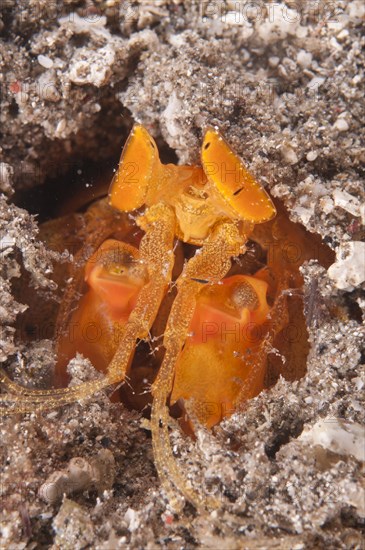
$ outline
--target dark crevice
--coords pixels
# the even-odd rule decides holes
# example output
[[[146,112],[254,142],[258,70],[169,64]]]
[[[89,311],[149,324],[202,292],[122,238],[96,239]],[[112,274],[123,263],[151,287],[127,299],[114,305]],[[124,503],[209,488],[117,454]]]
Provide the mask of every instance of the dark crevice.
[[[17,206],[27,209],[30,213],[38,216],[39,224],[73,211],[84,211],[89,204],[107,194],[114,172],[118,165],[120,156],[127,134],[121,131],[120,138],[120,146],[115,154],[106,160],[96,161],[86,157],[82,158],[74,156],[66,163],[60,162],[59,166],[51,165],[45,182],[41,185],[18,191],[13,197],[13,201]],[[156,140],[162,163],[177,163],[177,155],[166,143],[160,135]],[[127,132],[131,129],[133,122],[131,121]]]
[[[362,310],[358,303],[353,299],[351,293],[347,293],[344,297],[345,297],[345,302],[347,306],[348,314],[348,315],[350,319],[355,321],[360,324],[362,324]]]
[[[289,413],[285,419],[280,426],[275,427],[275,432],[269,440],[265,444],[265,453],[269,459],[275,459],[277,453],[283,445],[289,443],[290,439],[298,437],[302,432],[304,424],[303,420],[299,418],[295,414]]]

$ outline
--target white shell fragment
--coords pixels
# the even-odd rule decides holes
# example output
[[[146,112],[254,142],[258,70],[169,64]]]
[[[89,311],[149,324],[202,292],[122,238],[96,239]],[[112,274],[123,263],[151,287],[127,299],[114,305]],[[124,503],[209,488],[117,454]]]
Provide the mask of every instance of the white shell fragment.
[[[92,63],[90,57],[90,52],[88,48],[79,48],[71,60],[69,71],[69,77],[71,82],[78,85],[82,85],[91,84],[97,87],[104,86],[109,80],[112,73],[112,66],[115,61],[115,53],[109,46],[105,46],[92,54]]]
[[[0,162],[0,191],[6,194],[6,195],[10,195],[14,192],[12,186],[12,181],[14,173],[14,170],[12,166],[6,163],[2,162]]]
[[[132,532],[136,531],[140,526],[140,514],[133,509],[129,507],[126,512],[124,516],[124,519],[128,525],[128,529],[131,533]]]
[[[336,262],[329,267],[328,272],[329,277],[335,284],[338,289],[351,291],[365,281],[365,242],[357,241],[352,241],[341,245],[340,246],[337,251],[337,257]]]
[[[361,213],[360,209],[361,205],[360,200],[356,197],[345,191],[338,189],[336,189],[332,194],[334,201],[335,206],[341,208],[356,217],[360,217]]]
[[[351,455],[360,461],[365,461],[365,432],[363,426],[354,422],[343,422],[339,419],[335,418],[328,418],[318,422],[309,429],[304,431],[298,439],[313,445],[319,445],[326,449],[342,456]]]
[[[42,499],[51,504],[55,503],[63,499],[63,495],[68,495],[95,487],[100,492],[111,487],[114,481],[114,458],[112,453],[106,449],[102,449],[94,458],[87,460],[81,457],[75,457],[71,459],[67,467],[63,470],[53,472],[42,485],[39,490],[39,494]]]

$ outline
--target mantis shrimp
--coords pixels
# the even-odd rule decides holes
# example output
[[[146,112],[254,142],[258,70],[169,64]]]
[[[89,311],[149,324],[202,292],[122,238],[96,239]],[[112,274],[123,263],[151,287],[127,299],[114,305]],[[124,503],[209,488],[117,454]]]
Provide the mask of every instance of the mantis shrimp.
[[[179,166],[161,163],[155,141],[143,126],[135,124],[123,150],[119,166],[112,181],[108,199],[86,213],[93,218],[92,253],[85,264],[81,252],[75,255],[73,279],[66,291],[58,316],[58,375],[65,383],[67,362],[78,351],[89,357],[96,368],[104,373],[103,378],[71,387],[36,390],[19,386],[2,371],[0,380],[8,392],[0,395],[2,411],[21,413],[52,408],[86,398],[101,389],[123,383],[130,373],[137,341],[149,340],[159,318],[163,317],[163,350],[159,357],[159,370],[152,384],[151,428],[155,464],[163,487],[172,506],[178,506],[177,492],[197,507],[218,505],[216,501],[201,495],[188,485],[173,456],[169,439],[169,405],[188,403],[188,424],[194,432],[193,419],[210,428],[248,399],[255,396],[263,389],[267,366],[267,355],[290,319],[284,290],[290,285],[300,286],[301,282],[285,259],[273,260],[252,274],[232,273],[232,258],[244,257],[248,240],[252,236],[265,248],[266,233],[272,231],[276,210],[271,198],[245,167],[217,130],[208,127],[204,136],[201,151],[201,166]],[[196,251],[187,261],[174,252],[178,243],[184,243]],[[93,342],[85,338],[85,328],[91,322],[100,332]],[[76,292],[86,282],[87,289],[75,309],[70,308]],[[166,300],[172,281],[175,293],[171,300]],[[300,345],[305,356],[306,346],[302,337]],[[134,230],[130,232],[130,215],[134,220]]]

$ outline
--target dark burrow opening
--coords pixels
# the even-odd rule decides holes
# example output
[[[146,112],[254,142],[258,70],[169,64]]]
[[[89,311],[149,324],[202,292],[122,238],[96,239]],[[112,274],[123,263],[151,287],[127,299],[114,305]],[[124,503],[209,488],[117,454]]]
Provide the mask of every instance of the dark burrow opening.
[[[58,169],[52,166],[43,184],[16,191],[12,199],[17,206],[25,209],[32,214],[37,216],[37,220],[40,224],[64,215],[75,212],[84,212],[91,203],[106,195],[119,161],[121,151],[131,128],[130,126],[125,133],[121,132],[119,152],[104,160],[96,161],[90,158],[72,158],[67,164],[63,163]],[[175,151],[168,146],[161,136],[156,139],[162,162],[167,163],[177,163],[177,157]]]

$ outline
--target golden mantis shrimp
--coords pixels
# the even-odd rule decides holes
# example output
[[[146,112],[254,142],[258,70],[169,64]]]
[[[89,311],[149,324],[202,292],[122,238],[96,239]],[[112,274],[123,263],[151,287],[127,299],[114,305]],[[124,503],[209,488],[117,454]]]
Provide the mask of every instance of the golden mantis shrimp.
[[[123,383],[129,375],[138,342],[150,339],[153,332],[163,330],[162,351],[159,355],[159,368],[152,385],[151,429],[155,464],[163,487],[172,506],[177,507],[180,494],[197,507],[216,506],[217,502],[198,493],[187,483],[173,456],[169,439],[169,407],[176,403],[189,403],[185,431],[195,431],[189,415],[209,429],[263,389],[267,366],[267,355],[289,319],[284,290],[291,284],[300,287],[301,281],[293,273],[300,264],[299,260],[288,268],[288,261],[284,258],[273,260],[253,273],[232,273],[232,259],[245,256],[248,239],[253,236],[265,248],[265,235],[274,233],[276,208],[268,194],[248,171],[220,134],[213,128],[206,129],[201,150],[201,166],[179,166],[161,163],[156,143],[143,126],[135,124],[123,150],[118,169],[111,184],[107,205],[104,200],[96,211],[103,219],[94,218],[93,251],[86,263],[76,253],[73,282],[67,290],[58,315],[58,379],[67,381],[66,365],[77,351],[84,354],[104,376],[77,386],[40,390],[28,389],[13,382],[4,372],[0,380],[7,391],[0,396],[2,410],[13,414],[53,408],[85,398],[104,388]],[[175,252],[177,243],[184,243],[194,251],[186,261]],[[83,283],[87,288],[75,309],[70,307],[76,291]],[[98,337],[92,340],[85,338],[85,331],[90,324],[98,328]],[[305,355],[307,343],[301,338],[298,346]],[[134,230],[130,232],[131,214]],[[173,280],[174,296],[170,293]]]

